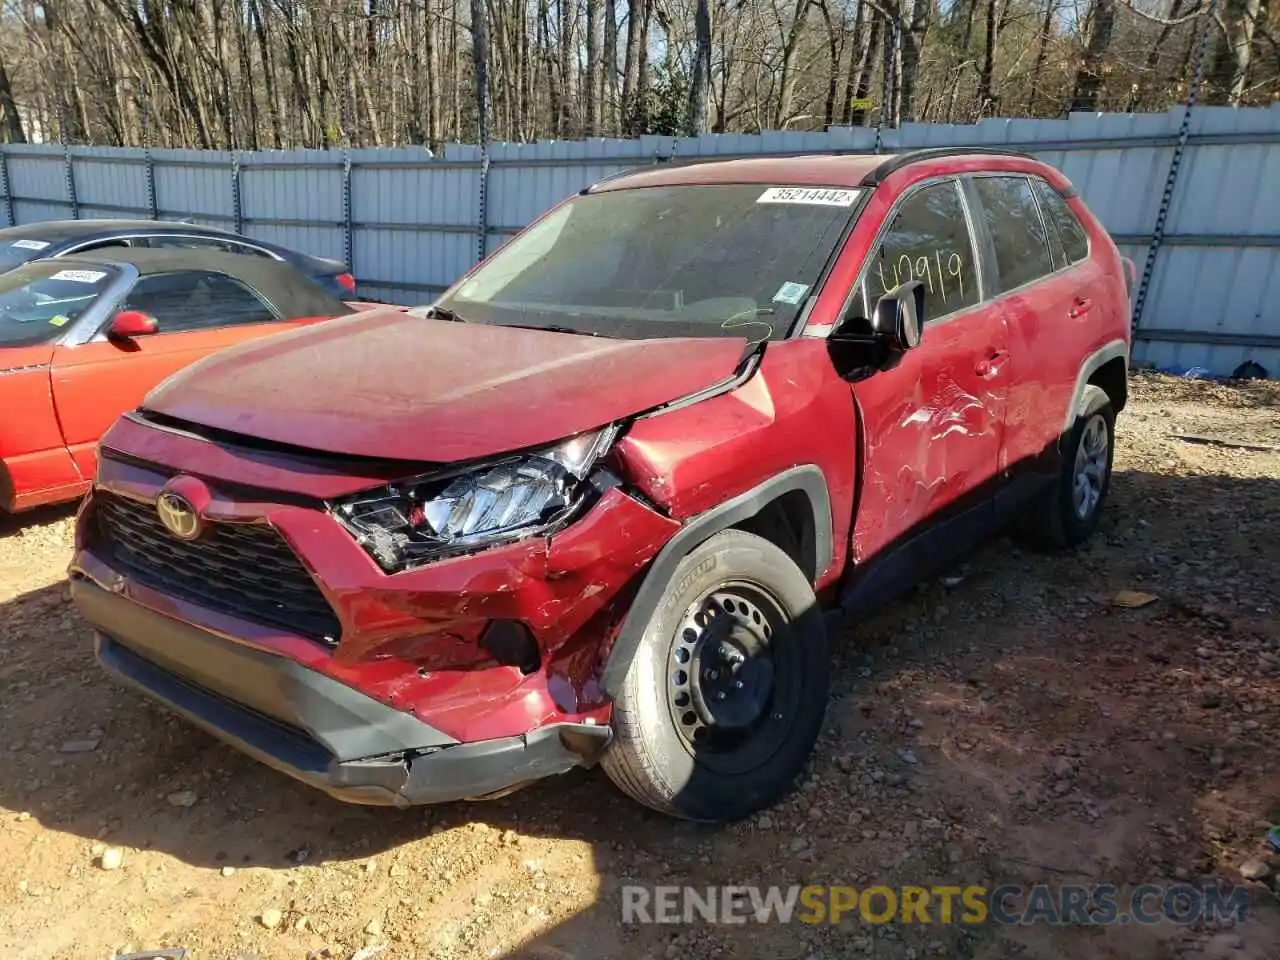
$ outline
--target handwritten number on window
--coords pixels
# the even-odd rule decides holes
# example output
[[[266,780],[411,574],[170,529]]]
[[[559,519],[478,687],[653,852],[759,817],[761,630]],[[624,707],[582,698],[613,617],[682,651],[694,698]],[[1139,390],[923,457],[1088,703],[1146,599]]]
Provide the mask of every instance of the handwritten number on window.
[[[962,255],[953,252],[943,259],[942,250],[934,250],[932,258],[924,254],[913,261],[908,253],[901,254],[890,268],[892,277],[886,277],[883,252],[877,263],[877,267],[882,295],[904,282],[918,279],[924,283],[928,294],[938,297],[942,304],[947,304],[954,293],[958,293],[960,302],[964,303],[965,293],[963,282],[964,265]],[[948,279],[953,280],[956,288],[949,292],[947,285]]]

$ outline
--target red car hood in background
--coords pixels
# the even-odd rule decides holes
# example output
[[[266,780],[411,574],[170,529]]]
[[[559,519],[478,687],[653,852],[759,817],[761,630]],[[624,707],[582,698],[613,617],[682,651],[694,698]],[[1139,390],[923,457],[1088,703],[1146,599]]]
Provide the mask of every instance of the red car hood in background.
[[[371,311],[247,343],[212,355],[160,385],[143,402],[147,410],[199,424],[267,440],[337,454],[435,462],[461,461],[552,442],[685,396],[732,376],[746,343],[740,338],[625,340],[424,319],[397,312]]]

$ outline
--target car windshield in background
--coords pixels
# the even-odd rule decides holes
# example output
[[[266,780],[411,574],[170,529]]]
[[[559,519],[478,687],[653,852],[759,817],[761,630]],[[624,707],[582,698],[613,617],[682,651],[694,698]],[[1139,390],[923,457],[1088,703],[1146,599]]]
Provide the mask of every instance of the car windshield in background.
[[[45,256],[44,251],[52,245],[48,242],[34,239],[21,239],[5,244],[0,244],[0,271],[7,271],[31,260]]]
[[[852,217],[859,190],[734,184],[670,186],[617,190],[577,197],[509,243],[439,304],[467,321],[561,329],[632,339],[689,336],[741,336],[755,342],[784,335],[808,296]]]
[[[65,261],[48,260],[30,263],[0,275],[0,347],[33,345],[47,342],[56,338],[88,309],[116,276],[116,268],[103,265],[67,267]]]

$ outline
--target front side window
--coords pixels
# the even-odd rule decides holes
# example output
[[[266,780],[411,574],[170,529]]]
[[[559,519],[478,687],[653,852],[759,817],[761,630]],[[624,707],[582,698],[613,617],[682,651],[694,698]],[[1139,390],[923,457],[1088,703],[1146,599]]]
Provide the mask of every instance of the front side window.
[[[267,303],[242,283],[226,275],[207,271],[176,271],[142,277],[127,297],[125,308],[145,312],[156,319],[161,333],[184,331],[272,321],[277,318]]]
[[[754,342],[785,336],[814,287],[852,217],[861,191],[850,189],[772,187],[765,183],[634,188],[578,196],[508,243],[439,303],[470,322],[566,329],[632,339],[689,336],[742,336]]]
[[[995,253],[996,265],[1001,291],[1009,291],[1053,272],[1054,268],[1047,232],[1028,179],[1023,176],[980,176],[972,180],[980,202],[980,213],[991,237]]]
[[[861,296],[855,298],[854,310],[868,316],[880,296],[905,282],[918,279],[924,286],[924,323],[934,321],[979,303],[980,293],[973,244],[958,186],[954,180],[922,187],[902,201],[874,253],[864,268]]]
[[[53,341],[88,310],[119,274],[115,267],[93,264],[68,267],[56,260],[45,260],[25,264],[0,276],[0,347],[34,345]]]

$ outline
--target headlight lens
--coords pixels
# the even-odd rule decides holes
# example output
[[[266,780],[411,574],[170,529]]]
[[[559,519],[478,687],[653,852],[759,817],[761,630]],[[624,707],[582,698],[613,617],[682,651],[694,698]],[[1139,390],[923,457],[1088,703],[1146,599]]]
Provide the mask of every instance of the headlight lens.
[[[580,435],[538,452],[510,457],[457,475],[416,478],[334,503],[335,515],[384,570],[393,572],[454,552],[529,537],[553,528],[568,518],[584,499],[584,479],[598,458],[608,450],[618,430],[613,426]]]

